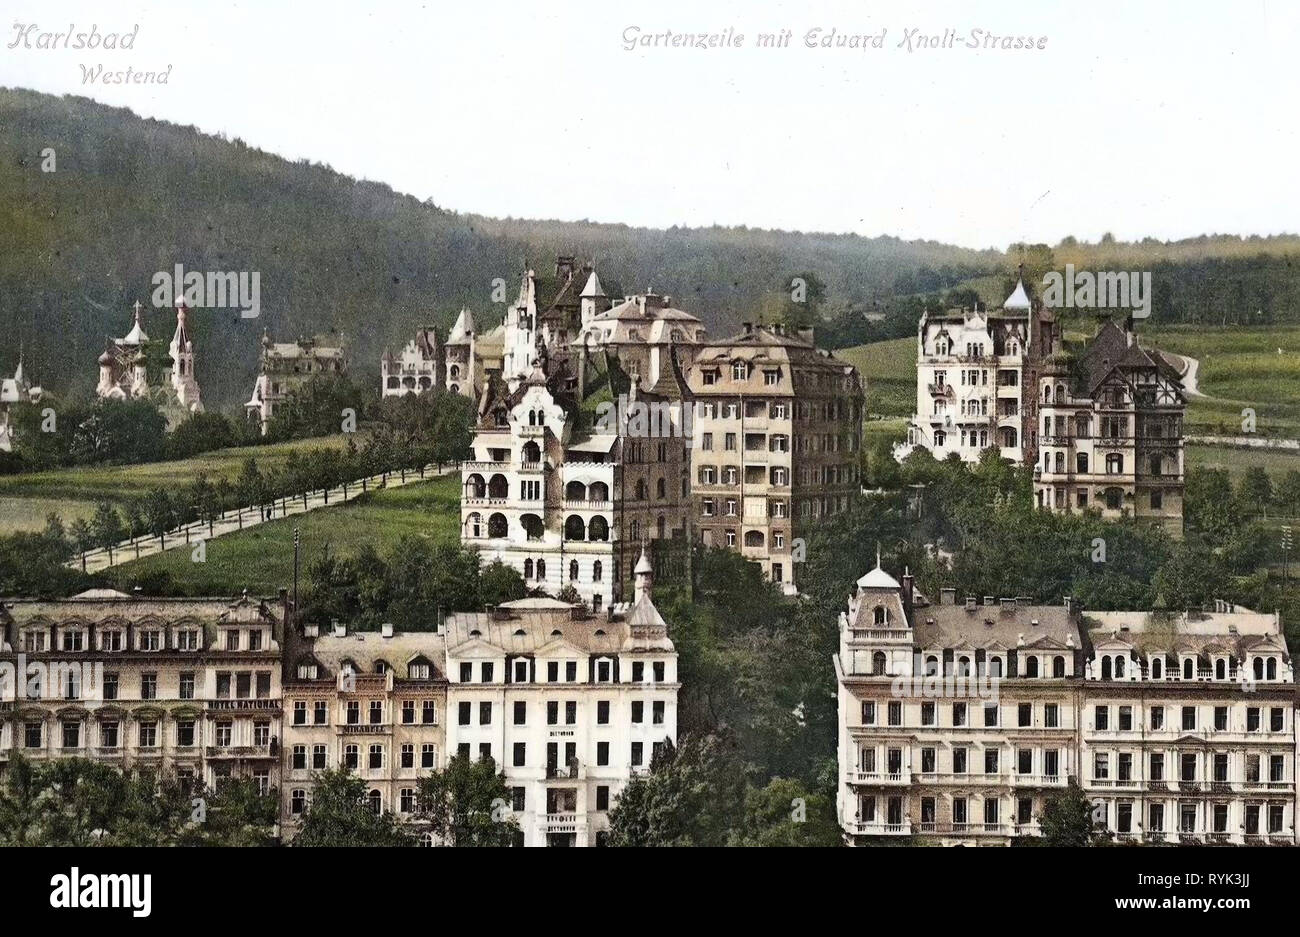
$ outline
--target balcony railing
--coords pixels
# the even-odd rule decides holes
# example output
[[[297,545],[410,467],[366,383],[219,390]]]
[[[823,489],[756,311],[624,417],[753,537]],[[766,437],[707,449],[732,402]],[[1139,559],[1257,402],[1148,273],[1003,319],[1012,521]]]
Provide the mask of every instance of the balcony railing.
[[[580,764],[576,759],[565,765],[551,764],[547,764],[546,769],[546,775],[547,779],[578,779],[580,771]]]

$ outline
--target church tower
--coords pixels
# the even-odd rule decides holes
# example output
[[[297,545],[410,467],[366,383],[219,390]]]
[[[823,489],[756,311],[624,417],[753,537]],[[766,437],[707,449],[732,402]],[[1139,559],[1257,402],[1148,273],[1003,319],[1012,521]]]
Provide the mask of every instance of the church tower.
[[[171,384],[181,406],[186,410],[192,412],[201,412],[203,408],[200,397],[200,390],[194,371],[194,344],[188,326],[184,297],[179,295],[176,299],[177,326],[169,348],[169,354],[173,361],[171,377]]]

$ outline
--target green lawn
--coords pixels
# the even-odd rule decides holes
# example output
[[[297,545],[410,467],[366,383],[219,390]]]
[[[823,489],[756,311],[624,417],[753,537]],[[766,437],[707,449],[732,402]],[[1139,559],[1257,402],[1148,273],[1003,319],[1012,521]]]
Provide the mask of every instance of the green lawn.
[[[247,457],[254,457],[263,471],[281,465],[292,451],[330,446],[342,448],[348,437],[338,435],[257,446],[218,450],[182,460],[122,466],[93,466],[0,476],[0,534],[43,527],[47,513],[58,513],[66,525],[79,517],[90,518],[96,501],[102,499],[119,503],[144,494],[151,488],[163,487],[171,489],[190,484],[199,472],[206,472],[212,482],[223,476],[233,483]]]
[[[1251,467],[1258,466],[1268,471],[1275,485],[1280,481],[1281,477],[1291,470],[1300,470],[1300,453],[1274,450],[1247,449],[1222,446],[1188,445],[1185,452],[1187,465],[1228,470],[1235,478]]]
[[[373,491],[341,505],[322,508],[213,539],[206,544],[206,562],[194,563],[191,548],[184,546],[112,568],[105,575],[115,580],[118,588],[128,588],[140,578],[167,572],[177,591],[193,595],[232,595],[246,588],[254,594],[271,594],[280,587],[291,587],[293,572],[293,528],[300,528],[302,545],[300,576],[305,576],[308,565],[328,547],[338,555],[353,555],[366,543],[385,555],[404,534],[455,540],[459,537],[460,476],[454,474],[397,488]]]

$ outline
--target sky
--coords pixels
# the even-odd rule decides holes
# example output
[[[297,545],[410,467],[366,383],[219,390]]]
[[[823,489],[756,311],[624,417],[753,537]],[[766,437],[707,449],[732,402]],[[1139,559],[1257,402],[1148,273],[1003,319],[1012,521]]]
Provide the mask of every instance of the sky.
[[[0,85],[80,95],[377,181],[448,209],[497,216],[607,221],[649,227],[727,225],[898,236],[980,247],[1101,237],[1174,239],[1206,233],[1273,234],[1300,230],[1300,124],[1292,113],[1300,94],[1300,3],[1259,1],[1039,2],[677,2],[383,2],[0,2]],[[92,33],[135,33],[130,49],[36,48],[41,33]],[[667,32],[720,37],[713,47],[632,44]],[[167,83],[103,83],[104,73],[166,71]],[[1027,49],[982,48],[986,36],[1030,38]],[[760,47],[760,35],[791,31],[786,47]],[[875,37],[880,48],[833,45],[851,36]]]

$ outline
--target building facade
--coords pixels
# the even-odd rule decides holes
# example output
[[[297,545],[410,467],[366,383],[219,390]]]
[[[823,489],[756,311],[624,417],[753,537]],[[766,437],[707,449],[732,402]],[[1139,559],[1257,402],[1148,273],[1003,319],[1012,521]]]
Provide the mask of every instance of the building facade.
[[[279,786],[281,719],[281,647],[285,600],[141,598],[110,590],[93,590],[68,599],[5,601],[0,613],[4,641],[0,648],[0,729],[0,765],[17,753],[36,761],[65,757],[88,758],[126,770],[168,775],[196,788],[215,787],[231,776],[251,778],[264,793]]]
[[[1040,835],[1044,801],[1075,779],[1094,806],[1094,821],[1118,841],[1294,845],[1296,747],[1294,674],[1278,617],[1224,605],[1210,613],[1083,612],[1067,599],[1063,607],[1031,605],[1021,598],[967,597],[960,605],[950,589],[933,606],[917,596],[907,575],[900,584],[878,567],[859,580],[840,624],[840,650],[834,661],[839,689],[839,815],[846,837],[854,845],[890,837],[942,844],[1008,844],[1017,838]]]
[[[347,362],[342,348],[323,345],[312,339],[286,343],[275,343],[264,332],[259,372],[251,397],[245,405],[246,416],[249,421],[258,425],[262,434],[266,434],[276,409],[294,391],[318,375],[345,373],[347,368]]]
[[[522,599],[482,613],[452,615],[447,621],[447,754],[493,759],[505,776],[523,846],[587,846],[604,844],[609,825],[609,811],[632,776],[646,772],[664,745],[676,745],[677,656],[663,620],[652,602],[652,566],[644,554],[637,565],[634,600],[597,616],[584,607],[546,599]]]
[[[441,367],[445,364],[443,352],[439,347],[436,331],[432,329],[420,329],[397,356],[386,350],[381,358],[381,396],[390,397],[424,393],[443,386]]]
[[[840,650],[834,661],[839,688],[840,772],[837,806],[846,838],[855,846],[889,836],[948,845],[1006,844],[1016,837],[1036,835],[1045,799],[1077,773],[1077,707],[1075,703],[1080,645],[1077,617],[1069,607],[1036,606],[1018,599],[969,598],[959,606],[948,589],[936,605],[917,604],[910,576],[899,583],[878,566],[859,580],[840,623]]]
[[[1142,348],[1129,324],[1124,328],[1108,320],[1078,357],[1055,355],[1044,363],[1038,392],[1041,415],[1041,455],[1034,469],[1034,488],[1038,506],[1064,512],[1098,511],[1106,518],[1133,516],[1159,523],[1176,535],[1182,534],[1184,479],[1184,399],[1179,372],[1161,352]]]
[[[15,443],[15,433],[12,410],[15,405],[38,403],[43,395],[42,387],[32,384],[25,373],[23,360],[21,354],[12,377],[0,379],[0,451],[8,452],[13,451]]]
[[[697,347],[687,375],[687,399],[694,405],[690,458],[691,522],[702,544],[728,547],[759,563],[769,579],[795,590],[795,542],[823,518],[845,511],[860,487],[860,459],[863,392],[856,368],[813,345],[811,331],[794,335],[783,328],[747,325],[742,335]]]
[[[1097,820],[1119,840],[1145,843],[1295,845],[1296,747],[1294,674],[1279,617],[1221,603],[1217,611],[1205,613],[1094,612],[1088,616],[1090,652],[1082,696],[1082,786],[1096,807]]]
[[[933,315],[925,312],[918,327],[917,366],[917,404],[906,442],[895,451],[900,461],[918,447],[928,449],[939,461],[954,453],[973,465],[990,446],[1016,464],[1033,464],[1036,457],[1037,392],[1040,363],[1060,345],[1053,315],[1031,300],[1021,280],[999,309],[988,311],[959,309]]]
[[[429,846],[434,842],[421,820],[417,808],[419,778],[445,766],[444,720],[447,695],[445,636],[439,631],[397,633],[387,624],[378,632],[349,633],[345,625],[337,625],[321,636],[310,624],[287,645],[284,676],[283,735],[284,762],[281,811],[285,839],[293,839],[311,802],[316,772],[344,767],[367,782],[367,801],[372,810],[392,812]]]

